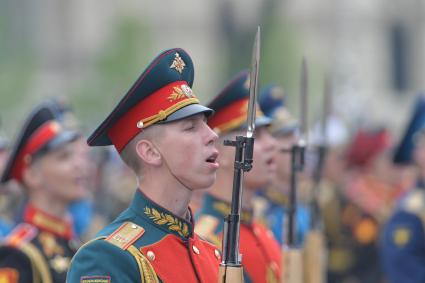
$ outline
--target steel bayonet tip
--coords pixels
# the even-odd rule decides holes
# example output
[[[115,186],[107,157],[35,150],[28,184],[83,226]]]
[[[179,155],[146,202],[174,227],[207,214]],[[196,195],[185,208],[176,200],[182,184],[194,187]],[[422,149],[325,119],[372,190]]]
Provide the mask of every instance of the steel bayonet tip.
[[[325,77],[324,82],[324,86],[322,112],[321,123],[320,127],[321,133],[321,137],[323,145],[326,145],[327,141],[327,132],[326,130],[328,119],[331,113],[332,98],[332,94],[331,79],[329,74],[326,74]]]
[[[261,39],[260,30],[260,26],[258,26],[253,48],[252,56],[252,60],[250,74],[250,87],[249,89],[250,95],[248,107],[247,128],[247,137],[252,137],[254,133],[255,129],[256,105],[256,98],[258,90],[258,76],[259,72],[260,54],[260,37]]]
[[[306,137],[308,129],[308,115],[307,117],[308,109],[308,74],[307,61],[305,57],[303,57],[301,69],[300,93],[300,139],[305,141],[306,142],[307,137]]]

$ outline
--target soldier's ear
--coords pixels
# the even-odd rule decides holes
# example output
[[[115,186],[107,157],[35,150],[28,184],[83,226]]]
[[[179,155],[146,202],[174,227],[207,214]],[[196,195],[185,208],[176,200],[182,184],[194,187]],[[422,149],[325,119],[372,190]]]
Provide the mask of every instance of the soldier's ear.
[[[136,145],[136,152],[138,156],[142,159],[145,164],[149,164],[155,166],[160,166],[162,163],[162,157],[160,152],[154,144],[150,141],[146,139],[141,139],[143,140],[138,141]]]
[[[36,164],[33,164],[24,169],[22,177],[23,177],[23,182],[28,188],[33,189],[37,188],[42,186],[42,181],[43,177],[41,173],[40,174],[39,169]]]

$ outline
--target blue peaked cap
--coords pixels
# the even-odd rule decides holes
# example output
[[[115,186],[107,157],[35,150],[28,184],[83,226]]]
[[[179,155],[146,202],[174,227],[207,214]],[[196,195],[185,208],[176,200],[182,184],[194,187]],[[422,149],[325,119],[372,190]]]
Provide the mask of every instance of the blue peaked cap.
[[[405,131],[404,135],[400,143],[396,149],[393,159],[393,162],[397,164],[410,164],[413,162],[413,158],[412,154],[415,146],[415,138],[417,133],[424,129],[425,125],[425,93],[421,93],[417,98],[414,105],[413,109],[413,113]]]
[[[282,88],[275,85],[270,85],[263,88],[260,93],[259,102],[260,108],[264,114],[272,120],[270,128],[272,134],[277,135],[284,135],[294,133],[298,128],[298,123],[291,113],[290,113],[285,105],[285,96],[284,91]]]

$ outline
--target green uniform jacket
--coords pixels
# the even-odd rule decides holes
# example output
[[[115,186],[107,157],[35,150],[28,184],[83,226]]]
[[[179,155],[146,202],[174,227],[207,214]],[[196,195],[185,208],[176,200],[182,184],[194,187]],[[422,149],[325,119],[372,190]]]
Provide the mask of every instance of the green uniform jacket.
[[[61,283],[65,282],[67,271],[72,257],[75,253],[79,245],[79,241],[73,238],[72,223],[66,219],[59,219],[28,204],[24,211],[23,220],[7,237],[0,247],[0,282],[15,283]]]
[[[194,227],[192,221],[187,221],[174,215],[170,212],[151,201],[138,190],[137,191],[130,206],[114,221],[98,233],[97,237],[81,247],[73,259],[67,278],[67,283],[89,283],[118,282],[122,283],[149,282],[217,282],[220,254],[213,245],[199,238],[193,231]]]

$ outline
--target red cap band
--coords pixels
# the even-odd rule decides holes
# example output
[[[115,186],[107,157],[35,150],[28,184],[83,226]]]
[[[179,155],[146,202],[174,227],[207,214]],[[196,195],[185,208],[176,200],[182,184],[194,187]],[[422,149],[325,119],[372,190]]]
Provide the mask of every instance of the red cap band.
[[[245,122],[247,118],[248,102],[248,98],[244,99],[238,100],[231,104],[221,109],[214,114],[208,121],[208,125],[214,130],[219,133],[225,132],[241,126]]]
[[[22,181],[22,174],[27,165],[31,162],[32,155],[35,153],[56,136],[60,129],[60,125],[54,121],[49,121],[44,124],[37,129],[31,136],[18,155],[14,166],[12,170],[12,177],[19,181]]]
[[[199,103],[199,101],[194,95],[187,82],[183,81],[176,81],[161,88],[137,104],[115,122],[108,132],[108,136],[111,140],[118,152],[121,152],[126,145],[139,133],[144,129],[155,123],[166,119],[169,115],[186,106],[192,104]]]

